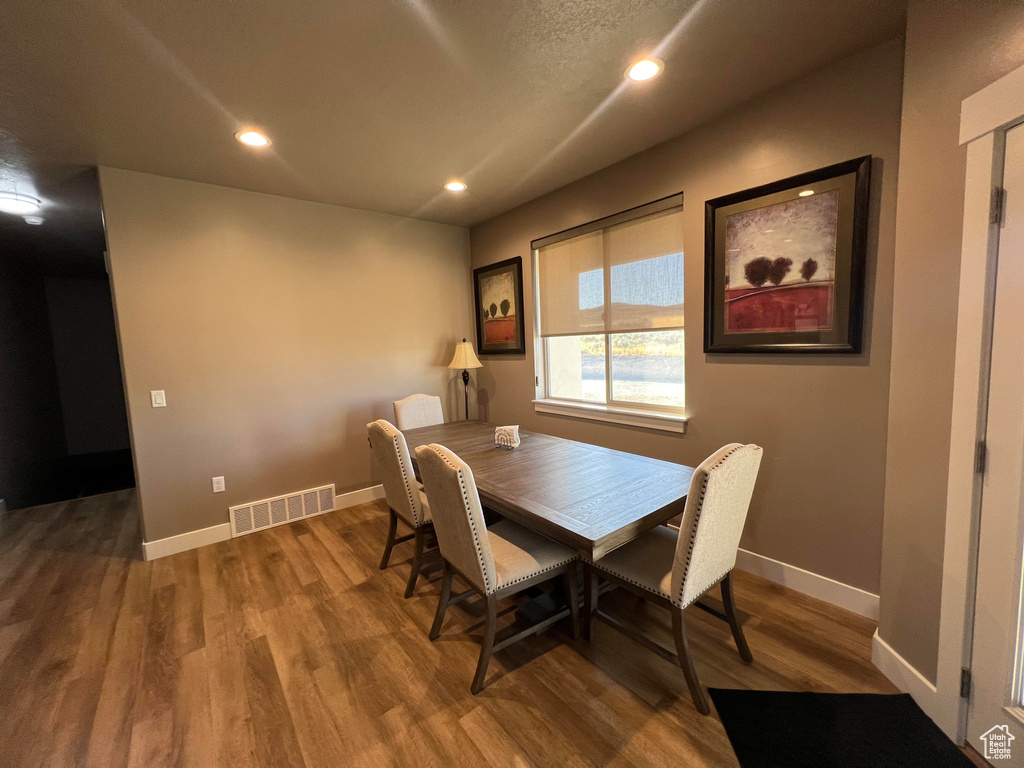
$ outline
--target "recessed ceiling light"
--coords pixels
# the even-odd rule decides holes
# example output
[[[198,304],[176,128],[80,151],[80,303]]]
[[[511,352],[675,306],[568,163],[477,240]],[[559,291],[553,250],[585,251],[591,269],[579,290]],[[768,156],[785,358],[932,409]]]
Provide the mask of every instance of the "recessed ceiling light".
[[[460,181],[450,181],[443,186],[449,191],[455,192],[459,192],[463,191],[467,188],[466,184]]]
[[[271,140],[263,134],[252,130],[241,131],[235,134],[236,139],[242,143],[252,147],[264,147],[271,144]]]
[[[40,199],[26,195],[10,192],[0,192],[0,211],[15,214],[29,214],[34,213],[39,210],[41,203]]]
[[[660,74],[664,67],[664,63],[659,59],[652,58],[650,59],[644,59],[633,64],[627,69],[625,75],[628,80],[637,81],[645,81],[653,78]]]
[[[805,197],[810,196],[814,194],[814,190],[811,190],[807,189],[809,190],[804,190],[798,193],[800,197]]]
[[[24,221],[28,224],[33,225],[40,225],[44,223],[43,217],[33,215],[29,215],[24,217]]]

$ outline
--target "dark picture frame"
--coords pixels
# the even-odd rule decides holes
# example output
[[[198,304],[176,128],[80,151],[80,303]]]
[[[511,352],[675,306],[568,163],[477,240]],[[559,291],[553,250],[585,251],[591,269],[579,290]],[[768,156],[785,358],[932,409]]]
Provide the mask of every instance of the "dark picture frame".
[[[475,269],[473,275],[475,302],[475,322],[477,338],[477,351],[479,355],[525,354],[525,314],[524,310],[522,257],[516,257]]]
[[[868,231],[871,156],[864,156],[705,202],[705,353],[860,353],[862,346],[866,255]]]

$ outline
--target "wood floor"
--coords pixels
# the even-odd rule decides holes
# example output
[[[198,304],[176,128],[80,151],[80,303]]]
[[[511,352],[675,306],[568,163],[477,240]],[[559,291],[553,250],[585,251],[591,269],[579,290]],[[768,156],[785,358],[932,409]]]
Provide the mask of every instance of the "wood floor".
[[[481,613],[475,600],[450,608],[442,636],[432,644],[427,638],[439,588],[436,570],[408,601],[402,597],[412,545],[398,545],[391,569],[377,570],[387,528],[386,508],[378,501],[148,563],[141,561],[134,492],[128,491],[6,514],[0,520],[0,761],[13,768],[72,766],[331,766],[735,766],[735,759],[717,716],[701,717],[692,706],[681,671],[599,623],[592,644],[571,640],[564,625],[495,655],[487,688],[475,698],[468,691],[478,652]],[[735,590],[755,664],[741,663],[726,625],[698,610],[688,616],[692,648],[705,685],[787,690],[886,692],[895,690],[869,662],[872,622],[738,571]],[[668,613],[612,592],[601,604],[641,625],[671,648]]]

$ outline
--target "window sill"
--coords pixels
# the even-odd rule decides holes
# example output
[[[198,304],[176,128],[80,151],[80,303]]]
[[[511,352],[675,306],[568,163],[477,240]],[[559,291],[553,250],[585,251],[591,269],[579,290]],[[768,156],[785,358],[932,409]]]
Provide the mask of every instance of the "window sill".
[[[1003,709],[1005,713],[1017,720],[1020,724],[1024,725],[1024,710],[1019,706],[1005,706]]]
[[[688,420],[686,416],[662,412],[627,409],[613,406],[548,399],[533,400],[536,412],[644,428],[680,434],[685,434]]]

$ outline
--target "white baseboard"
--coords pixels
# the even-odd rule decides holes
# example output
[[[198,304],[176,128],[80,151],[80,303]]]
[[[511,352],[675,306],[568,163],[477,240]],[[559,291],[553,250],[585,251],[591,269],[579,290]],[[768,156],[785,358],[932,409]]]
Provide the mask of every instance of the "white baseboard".
[[[874,620],[878,619],[879,605],[879,596],[832,579],[768,557],[742,549],[738,549],[736,567],[816,598]]]
[[[150,561],[207,545],[217,543],[231,538],[231,526],[229,522],[149,542],[143,542],[143,555],[145,560]]]
[[[880,637],[876,629],[872,639],[872,663],[901,691],[909,693],[930,718],[937,722],[941,722],[941,715],[938,709],[939,703],[936,686],[926,678]]]
[[[149,542],[143,542],[143,555],[145,560],[149,561],[223,541],[231,538],[231,523],[221,524]],[[343,509],[385,497],[382,484],[334,496],[334,511]]]
[[[383,486],[379,484],[377,485],[341,494],[335,496],[335,510],[347,508],[386,497]]]

